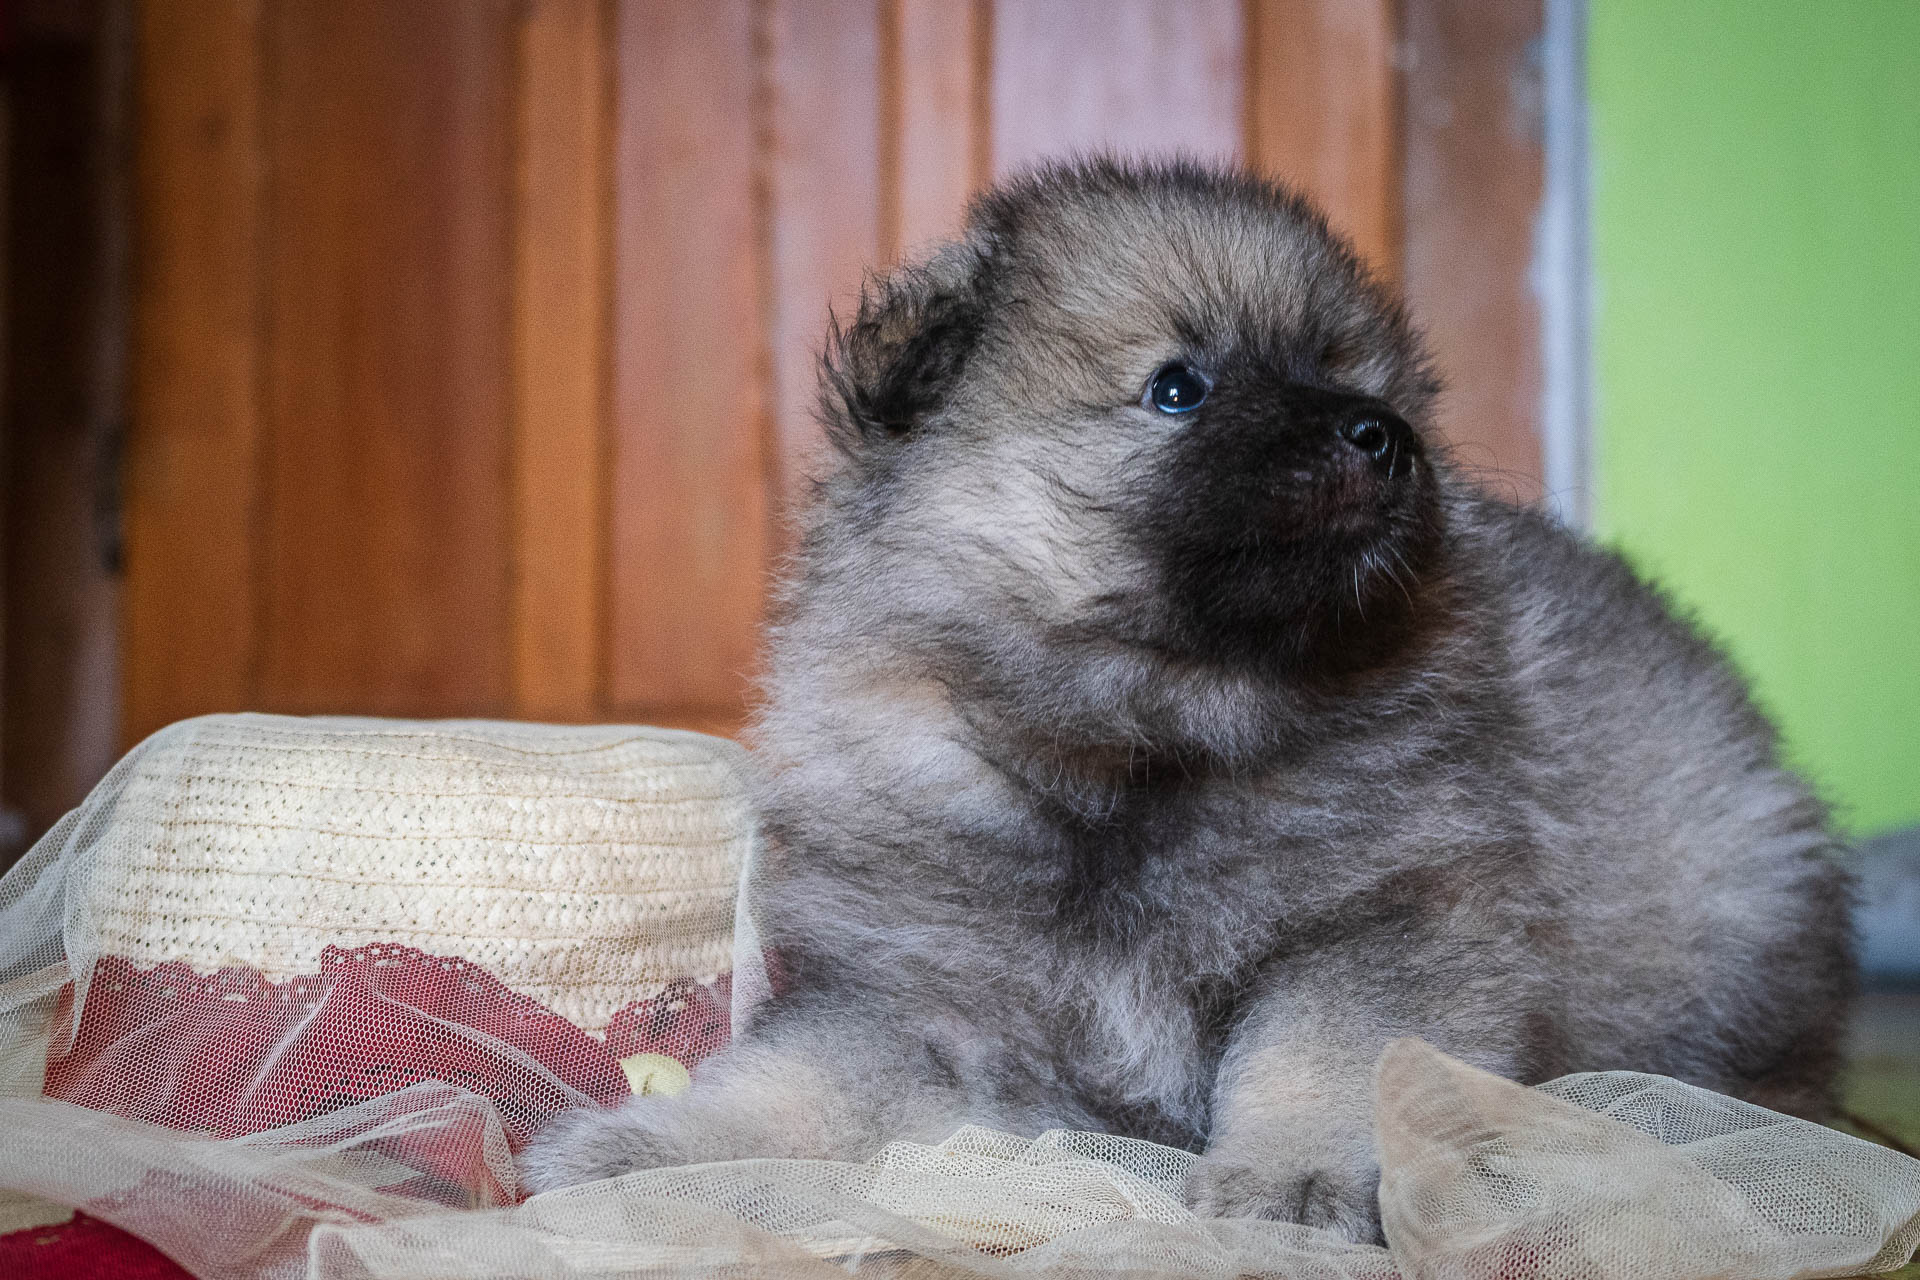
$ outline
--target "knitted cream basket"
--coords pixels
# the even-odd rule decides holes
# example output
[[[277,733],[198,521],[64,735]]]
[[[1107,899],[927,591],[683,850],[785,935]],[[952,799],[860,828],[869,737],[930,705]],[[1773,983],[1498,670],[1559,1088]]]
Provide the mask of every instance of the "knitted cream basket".
[[[1575,1076],[1529,1089],[1475,1070],[1413,1040],[1390,1046],[1374,1079],[1385,1249],[1280,1222],[1196,1219],[1182,1193],[1194,1154],[1099,1134],[1008,1135],[968,1128],[935,1146],[895,1143],[863,1163],[756,1161],[649,1170],[523,1200],[512,1155],[555,1113],[677,1090],[768,986],[738,881],[751,885],[752,824],[738,747],[709,737],[655,729],[233,717],[190,720],[149,739],[0,882],[0,1216],[76,1207],[148,1240],[200,1280],[367,1280],[371,1277],[1113,1276],[1637,1280],[1845,1275],[1900,1266],[1920,1240],[1920,1161],[1668,1079],[1620,1072]]]

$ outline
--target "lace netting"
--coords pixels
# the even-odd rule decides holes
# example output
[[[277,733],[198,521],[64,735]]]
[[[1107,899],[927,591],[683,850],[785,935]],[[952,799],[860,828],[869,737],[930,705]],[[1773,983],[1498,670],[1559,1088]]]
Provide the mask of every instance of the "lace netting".
[[[1350,1244],[1304,1226],[1195,1218],[1181,1192],[1195,1156],[1133,1140],[1080,1132],[1019,1136],[965,1128],[937,1146],[895,1143],[864,1164],[764,1160],[655,1170],[523,1200],[512,1156],[552,1114],[677,1088],[772,986],[749,911],[753,830],[737,747],[698,735],[628,728],[210,717],[171,727],[138,748],[0,884],[0,1193],[74,1207],[87,1216],[43,1238],[70,1254],[115,1223],[204,1280],[305,1277],[894,1275],[1288,1277],[1297,1280],[1389,1280],[1393,1277],[1781,1277],[1852,1274],[1902,1265],[1920,1240],[1920,1161],[1664,1078],[1605,1072],[1527,1089],[1478,1072],[1414,1040],[1391,1046],[1377,1073],[1377,1122],[1387,1249]]]

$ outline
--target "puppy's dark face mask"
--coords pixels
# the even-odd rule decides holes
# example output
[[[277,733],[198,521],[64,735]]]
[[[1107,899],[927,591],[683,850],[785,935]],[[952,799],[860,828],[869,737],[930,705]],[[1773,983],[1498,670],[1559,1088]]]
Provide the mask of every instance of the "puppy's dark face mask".
[[[1166,420],[1149,481],[1124,504],[1127,531],[1162,583],[1166,644],[1182,653],[1238,664],[1265,663],[1333,669],[1352,668],[1380,658],[1411,620],[1415,592],[1430,570],[1439,530],[1434,468],[1419,434],[1392,403],[1364,392],[1295,379],[1284,362],[1231,349],[1223,355],[1183,357],[1157,369],[1142,392],[1142,406]]]

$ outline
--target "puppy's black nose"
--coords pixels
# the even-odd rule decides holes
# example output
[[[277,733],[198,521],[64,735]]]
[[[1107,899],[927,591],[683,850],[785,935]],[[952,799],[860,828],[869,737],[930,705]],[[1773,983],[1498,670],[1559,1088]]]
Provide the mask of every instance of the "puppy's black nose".
[[[1366,411],[1350,419],[1339,428],[1339,434],[1344,441],[1370,458],[1374,466],[1384,477],[1395,478],[1411,470],[1412,430],[1406,422],[1393,414],[1379,411]]]

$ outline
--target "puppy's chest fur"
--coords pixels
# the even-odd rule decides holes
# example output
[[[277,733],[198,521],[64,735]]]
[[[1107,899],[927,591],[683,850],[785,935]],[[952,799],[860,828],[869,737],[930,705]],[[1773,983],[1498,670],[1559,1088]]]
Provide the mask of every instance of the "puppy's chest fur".
[[[901,838],[883,862],[845,851],[867,847],[825,831],[785,833],[796,864],[787,919],[821,919],[828,912],[801,904],[811,884],[835,886],[834,931],[809,936],[802,945],[859,951],[856,963],[876,986],[914,993],[907,1016],[937,1020],[936,1011],[967,1010],[974,1041],[1000,1039],[1006,1060],[1037,1058],[1110,1128],[1189,1147],[1203,1140],[1218,1057],[1264,960],[1311,937],[1371,898],[1377,869],[1350,854],[1356,843],[1374,845],[1393,862],[1391,833],[1361,831],[1331,782],[1312,771],[1257,780],[1192,777],[1172,768],[1074,799],[1003,774],[987,785],[991,801],[958,806],[908,786],[895,793]]]
[[[1048,942],[1059,957],[1059,982],[1049,993],[1061,1022],[1077,1028],[1077,1051],[1068,1069],[1091,1105],[1120,1131],[1149,1134],[1176,1145],[1191,1145],[1204,1137],[1213,1077],[1239,1002],[1260,956],[1273,946],[1283,924],[1270,909],[1250,914],[1244,908],[1258,869],[1249,864],[1243,836],[1189,796],[1137,795],[1102,822],[1053,813],[1046,827],[1051,854],[1031,867],[1032,897]]]
[[[1023,899],[1029,920],[1057,957],[1059,981],[1049,994],[1083,1037],[1077,1069],[1084,1087],[1120,1112],[1128,1131],[1141,1132],[1160,1124],[1205,1134],[1205,1109],[1219,1055],[1264,960],[1282,951],[1309,944],[1330,917],[1364,909],[1371,890],[1364,867],[1338,867],[1336,849],[1352,839],[1312,805],[1297,802],[1287,778],[1268,779],[1265,786],[1171,775],[1133,783],[1092,813],[1051,803],[1031,805],[1029,859],[1010,882],[1007,906]]]

